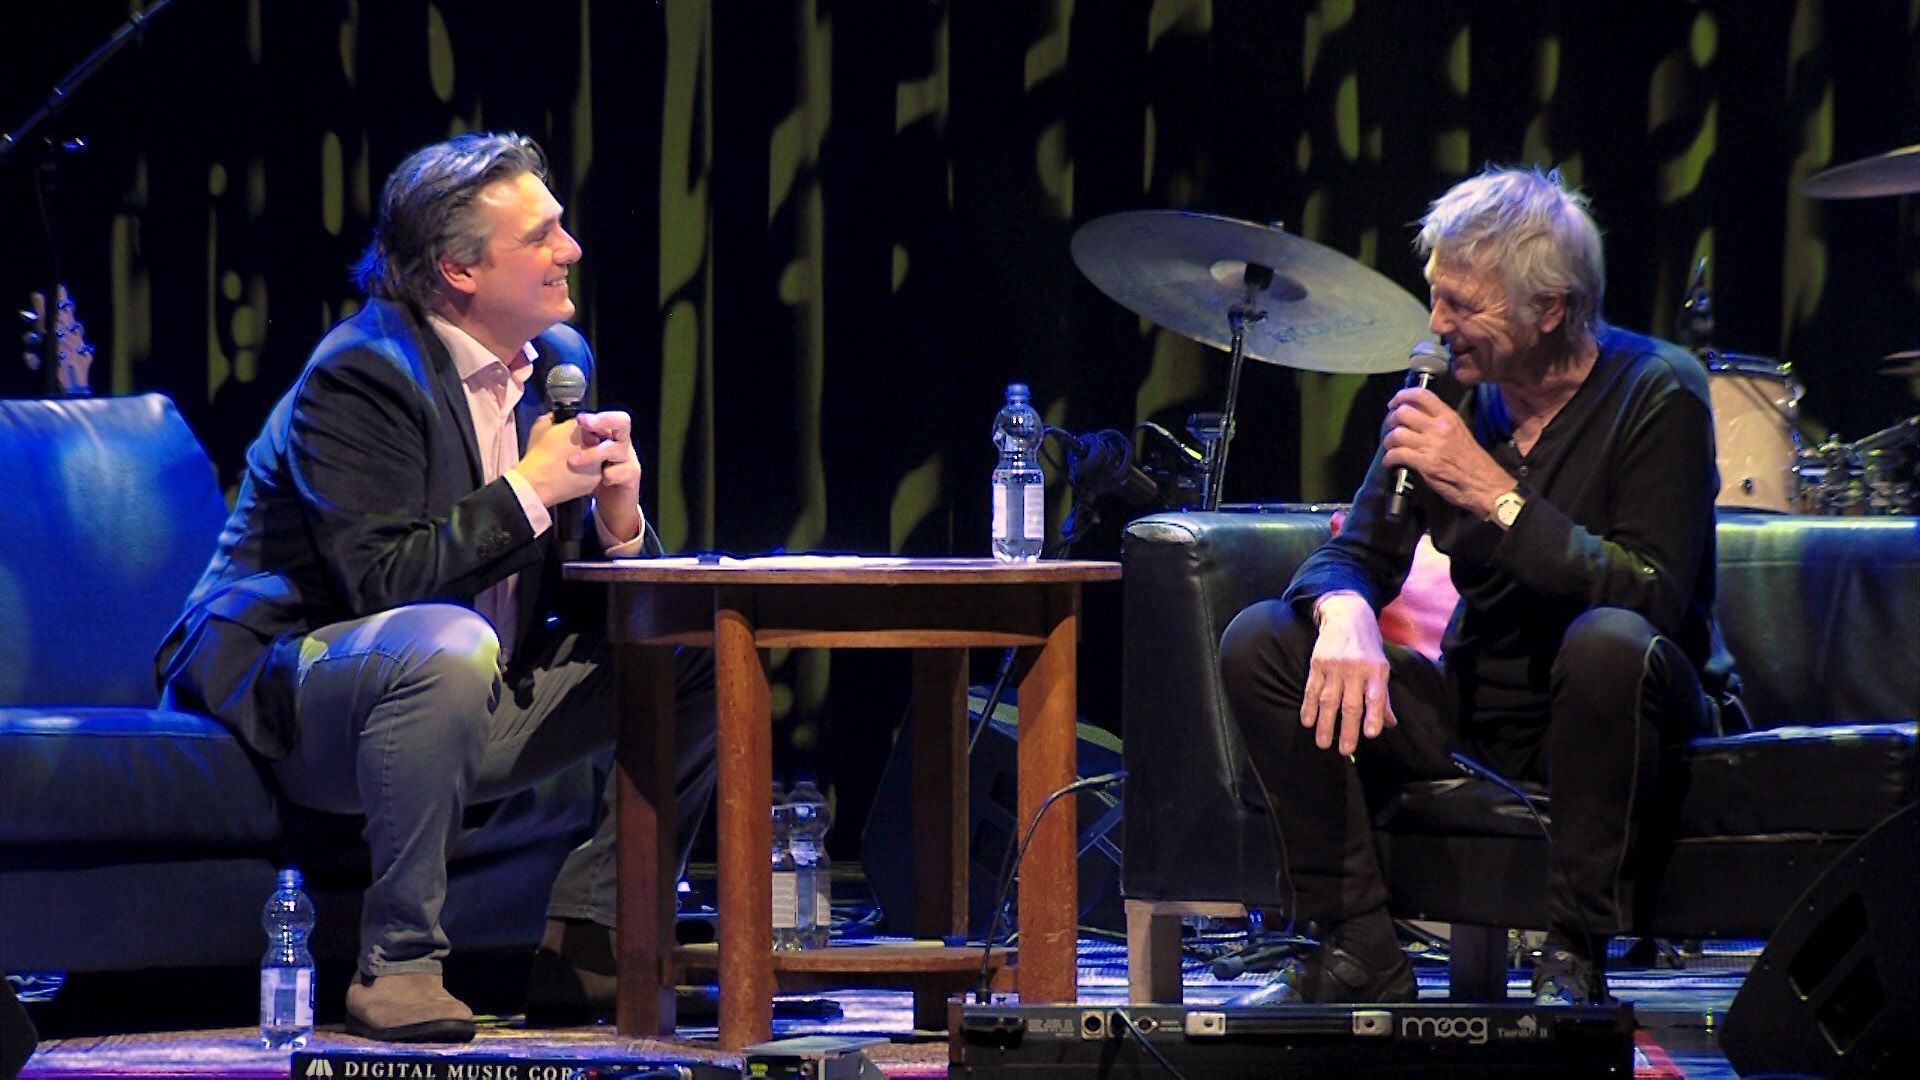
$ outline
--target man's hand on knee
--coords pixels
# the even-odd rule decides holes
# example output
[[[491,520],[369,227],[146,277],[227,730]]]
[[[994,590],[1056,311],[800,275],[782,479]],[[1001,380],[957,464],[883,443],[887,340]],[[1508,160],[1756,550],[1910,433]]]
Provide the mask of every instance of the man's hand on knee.
[[[1397,725],[1387,693],[1389,668],[1376,616],[1369,605],[1359,594],[1342,592],[1323,595],[1314,607],[1318,630],[1301,705],[1301,726],[1315,730],[1315,744],[1324,750],[1337,746],[1342,756],[1354,753],[1362,736],[1375,739],[1387,728]]]

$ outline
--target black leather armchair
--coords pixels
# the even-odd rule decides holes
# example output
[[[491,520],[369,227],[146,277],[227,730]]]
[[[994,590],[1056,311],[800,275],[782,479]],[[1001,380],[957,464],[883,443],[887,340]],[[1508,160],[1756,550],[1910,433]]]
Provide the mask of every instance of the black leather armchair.
[[[359,819],[299,811],[284,802],[260,764],[217,721],[155,708],[153,653],[208,559],[227,511],[211,462],[168,399],[151,394],[124,398],[0,401],[0,743],[0,970],[112,971],[257,963],[265,944],[259,916],[279,865],[300,865],[322,918],[313,945],[322,959],[348,959],[357,951],[358,899],[370,875]],[[583,762],[536,789],[472,811],[451,865],[445,922],[456,949],[531,950],[544,925],[546,895],[562,859],[590,830],[598,795],[591,765]]]
[[[1916,800],[1915,718],[1920,709],[1920,525],[1914,518],[1829,518],[1723,513],[1718,526],[1719,620],[1744,684],[1743,699],[1755,730],[1702,739],[1674,751],[1663,787],[1665,837],[1649,855],[1654,879],[1635,918],[1641,933],[1677,937],[1765,937],[1824,868],[1868,830]],[[1122,884],[1129,917],[1130,976],[1134,1000],[1178,1000],[1177,915],[1226,911],[1224,904],[1279,908],[1282,900],[1264,806],[1222,699],[1216,665],[1219,634],[1243,606],[1281,592],[1299,561],[1331,533],[1327,514],[1314,509],[1241,507],[1215,513],[1161,513],[1132,522],[1124,538],[1123,733],[1128,782]],[[1547,845],[1520,801],[1483,779],[1412,784],[1378,816],[1374,825],[1396,915],[1453,923],[1452,991],[1456,997],[1499,997],[1505,993],[1505,928],[1545,926]]]

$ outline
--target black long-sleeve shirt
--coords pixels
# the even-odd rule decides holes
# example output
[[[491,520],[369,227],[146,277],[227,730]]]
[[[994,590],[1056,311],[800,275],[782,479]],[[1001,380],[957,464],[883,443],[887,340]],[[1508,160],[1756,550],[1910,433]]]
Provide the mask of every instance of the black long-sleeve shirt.
[[[1718,485],[1707,378],[1703,364],[1677,346],[1609,326],[1599,334],[1599,354],[1588,377],[1523,457],[1512,442],[1509,417],[1495,386],[1445,387],[1460,398],[1457,408],[1477,440],[1518,482],[1527,502],[1508,531],[1418,485],[1400,522],[1389,522],[1384,513],[1393,478],[1378,449],[1341,532],[1301,564],[1284,596],[1304,613],[1318,596],[1337,590],[1357,591],[1378,611],[1398,593],[1423,531],[1451,561],[1451,579],[1461,596],[1442,649],[1454,671],[1465,665],[1500,684],[1541,686],[1566,629],[1579,614],[1602,605],[1635,611],[1682,647],[1694,663],[1709,694],[1724,690],[1732,668],[1712,619],[1716,578],[1714,501]]]

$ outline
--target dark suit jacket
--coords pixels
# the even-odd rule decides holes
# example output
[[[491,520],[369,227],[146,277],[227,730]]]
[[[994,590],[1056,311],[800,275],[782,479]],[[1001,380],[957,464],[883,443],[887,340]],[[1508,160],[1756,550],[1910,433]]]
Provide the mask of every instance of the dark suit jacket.
[[[428,600],[470,604],[482,589],[518,572],[518,657],[536,656],[551,614],[572,628],[596,630],[605,625],[596,590],[582,590],[562,608],[554,528],[536,539],[512,489],[503,478],[484,485],[474,429],[462,384],[447,350],[419,313],[404,304],[375,300],[326,334],[251,446],[237,499],[212,559],[155,660],[165,704],[218,717],[255,751],[274,760],[292,745],[299,640],[321,626]],[[591,354],[578,331],[559,323],[535,340],[539,358],[515,418],[523,451],[531,422],[544,411],[544,375],[555,363],[573,362],[592,378]],[[591,523],[583,531],[583,547],[598,554]]]

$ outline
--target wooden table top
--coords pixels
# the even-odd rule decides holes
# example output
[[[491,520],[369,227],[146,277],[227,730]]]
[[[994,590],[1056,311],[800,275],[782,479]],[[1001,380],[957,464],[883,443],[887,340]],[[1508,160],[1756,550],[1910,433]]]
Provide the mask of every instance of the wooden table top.
[[[1122,576],[1119,562],[1088,560],[1048,560],[1008,564],[989,558],[789,555],[748,558],[693,556],[623,559],[566,563],[564,573],[570,580],[633,584],[736,585],[811,585],[834,584],[875,585],[1054,584],[1114,581]]]

